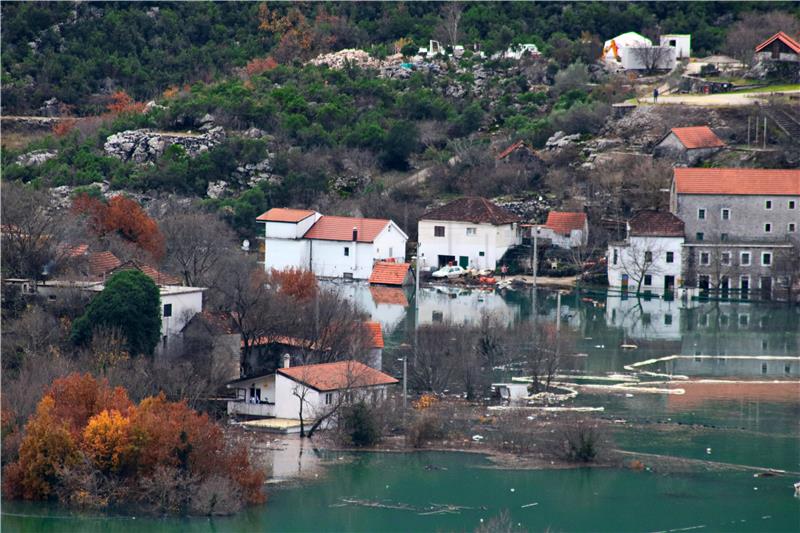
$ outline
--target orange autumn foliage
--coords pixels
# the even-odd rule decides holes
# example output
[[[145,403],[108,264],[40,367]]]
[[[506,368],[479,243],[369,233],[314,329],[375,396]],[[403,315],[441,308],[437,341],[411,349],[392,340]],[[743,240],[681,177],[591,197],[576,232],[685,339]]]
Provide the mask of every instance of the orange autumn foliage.
[[[111,233],[115,233],[151,254],[156,261],[160,261],[165,251],[165,241],[156,222],[148,216],[136,201],[121,195],[115,196],[106,203],[82,193],[73,200],[72,210],[76,212],[87,216],[91,230],[101,237]]]
[[[277,61],[270,56],[265,58],[255,58],[251,60],[246,64],[245,69],[248,75],[252,76],[260,74],[267,71],[272,70],[278,66]]]
[[[223,477],[238,486],[247,503],[262,503],[265,499],[262,489],[265,475],[252,467],[246,450],[227,446],[222,429],[205,414],[195,412],[183,402],[169,402],[163,394],[145,399],[136,406],[130,402],[123,388],[112,389],[105,381],[76,373],[56,381],[40,402],[35,413],[26,426],[18,460],[5,468],[3,490],[8,498],[47,499],[59,496],[64,472],[87,464],[127,493],[121,497],[125,504],[136,498],[136,484],[161,469],[172,468],[187,474],[187,479],[203,480],[212,477]]]
[[[124,91],[120,90],[112,94],[110,103],[107,106],[108,111],[113,114],[135,114],[144,112],[146,103],[136,102]]]
[[[299,300],[308,300],[312,298],[317,294],[318,286],[315,275],[310,271],[292,267],[281,270],[271,270],[271,276],[278,288],[279,292]]]
[[[53,126],[51,132],[57,137],[61,137],[65,136],[73,130],[77,124],[77,120],[72,118],[65,118],[67,119],[58,120]]]

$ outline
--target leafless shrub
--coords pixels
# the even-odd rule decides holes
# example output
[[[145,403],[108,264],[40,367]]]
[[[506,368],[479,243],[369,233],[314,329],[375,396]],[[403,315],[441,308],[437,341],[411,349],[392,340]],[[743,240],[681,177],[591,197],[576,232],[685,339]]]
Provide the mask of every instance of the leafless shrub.
[[[194,480],[188,477],[179,469],[175,467],[167,467],[162,465],[157,467],[152,474],[139,480],[138,489],[140,495],[139,499],[148,511],[159,513],[168,513],[172,514],[179,513],[186,508],[186,504],[189,497],[189,486]]]
[[[432,411],[425,411],[417,413],[409,423],[406,432],[406,440],[413,448],[421,448],[430,442],[435,440],[439,440],[445,437],[445,432],[442,419],[438,414]]]
[[[475,529],[475,533],[527,533],[526,529],[515,524],[508,510],[504,509],[497,515],[483,522]]]
[[[560,427],[557,433],[560,439],[560,444],[558,450],[562,458],[568,461],[585,463],[597,461],[607,449],[608,439],[599,422],[586,417],[575,416],[562,419]]]
[[[190,510],[192,515],[201,515],[216,516],[234,514],[241,509],[243,500],[240,487],[227,477],[219,476],[212,476],[200,482],[192,491],[190,503]]]

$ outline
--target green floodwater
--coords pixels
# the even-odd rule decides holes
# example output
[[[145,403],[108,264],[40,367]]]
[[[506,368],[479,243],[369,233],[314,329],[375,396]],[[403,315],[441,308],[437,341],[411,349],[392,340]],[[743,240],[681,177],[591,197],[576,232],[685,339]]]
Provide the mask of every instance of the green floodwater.
[[[316,481],[269,485],[269,503],[226,518],[158,518],[83,514],[40,503],[2,502],[2,532],[156,532],[345,531],[471,531],[504,510],[527,531],[718,531],[727,532],[800,531],[800,498],[794,498],[792,486],[800,474],[755,479],[752,472],[736,470],[671,474],[615,469],[512,471],[491,469],[489,460],[474,454],[424,452],[404,454],[323,454],[327,465]],[[624,364],[675,354],[690,356],[675,371],[697,377],[717,377],[718,363],[691,356],[745,354],[796,357],[800,352],[800,306],[745,303],[704,303],[689,307],[657,300],[639,302],[595,295],[595,303],[584,301],[581,294],[573,293],[562,298],[562,328],[574,343],[574,352],[584,353],[569,370],[590,375],[624,371]],[[685,406],[664,395],[626,391],[582,394],[569,405],[603,407],[598,416],[615,421],[614,441],[617,447],[632,451],[800,472],[800,388],[795,397],[764,399],[744,393],[732,398],[713,398]],[[432,295],[424,312],[438,311],[446,320],[479,319],[482,304],[514,320],[556,320],[556,302],[553,292],[512,291],[483,297],[466,307],[451,306],[453,298]],[[784,375],[783,361],[763,376],[760,362],[749,366],[728,361],[728,369],[743,379],[797,379],[799,368],[793,367],[791,376]],[[387,347],[409,341],[412,323],[407,308],[393,331],[386,330]],[[436,510],[435,503],[466,507],[452,514],[425,514]],[[343,499],[376,502],[402,509],[348,505]],[[621,350],[621,344],[636,344],[635,350]],[[448,309],[458,309],[458,315],[448,316]]]
[[[786,477],[756,478],[748,472],[725,472],[663,475],[652,472],[608,469],[583,469],[544,471],[511,471],[486,468],[490,463],[480,455],[434,452],[401,454],[375,453],[347,454],[335,459],[326,477],[316,481],[272,490],[268,504],[225,519],[167,519],[83,516],[40,505],[6,502],[3,507],[2,526],[4,532],[37,533],[76,531],[91,533],[154,532],[341,531],[470,531],[506,509],[514,521],[530,531],[584,531],[635,532],[692,530],[737,532],[796,531],[800,528],[800,499],[793,497],[792,480]],[[436,503],[465,507],[452,514],[429,514]],[[403,509],[372,508],[347,504],[343,500],[378,502]]]

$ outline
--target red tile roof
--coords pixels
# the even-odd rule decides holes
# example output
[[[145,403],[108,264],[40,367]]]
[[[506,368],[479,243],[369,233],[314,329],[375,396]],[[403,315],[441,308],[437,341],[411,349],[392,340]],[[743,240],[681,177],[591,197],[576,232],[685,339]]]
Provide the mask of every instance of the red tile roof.
[[[719,139],[711,129],[707,126],[690,127],[672,128],[671,132],[675,135],[684,147],[688,149],[724,147],[725,143]]]
[[[373,285],[369,287],[374,303],[377,304],[395,305],[408,306],[408,301],[404,291],[400,288],[394,287]]]
[[[365,324],[369,330],[371,337],[371,348],[384,348],[384,341],[381,326],[379,322],[371,321],[366,321]]]
[[[668,212],[648,211],[641,211],[629,220],[629,235],[636,236],[680,237],[684,237],[684,222],[679,218],[673,214]]]
[[[514,143],[500,153],[496,157],[497,161],[505,158],[518,149],[525,146],[524,140],[519,140]]]
[[[495,225],[503,225],[522,221],[519,216],[481,197],[466,197],[457,199],[442,206],[431,210],[424,214],[420,219],[427,220],[458,221],[478,223],[489,223]]]
[[[796,53],[800,54],[800,43],[799,43],[784,32],[780,31],[759,45],[755,48],[755,52],[760,52],[776,40],[779,40],[785,44]]]
[[[70,258],[77,258],[86,255],[89,247],[88,244],[80,244],[75,246],[65,245],[61,247],[61,253]]]
[[[305,233],[304,238],[311,239],[341,241],[352,241],[354,227],[358,230],[357,242],[373,242],[378,235],[390,222],[388,219],[374,219],[347,217],[328,216],[323,216]]]
[[[384,373],[370,367],[360,362],[351,360],[331,363],[298,366],[278,369],[277,373],[304,384],[318,391],[323,392],[355,387],[365,387],[398,383],[398,380]]]
[[[564,212],[550,211],[545,226],[556,233],[568,236],[572,230],[580,230],[584,229],[587,219],[586,214],[581,212]]]
[[[675,190],[678,194],[713,194],[736,195],[800,195],[800,170],[733,168],[675,168],[674,172]]]
[[[92,253],[88,257],[89,269],[89,274],[93,277],[102,277],[122,264],[120,260],[109,251]]]
[[[381,261],[375,263],[369,279],[369,283],[374,284],[395,285],[399,286],[403,285],[409,272],[410,263],[398,263]]]
[[[284,208],[273,208],[257,217],[256,221],[267,222],[287,222],[294,223],[302,221],[315,213],[315,211]]]
[[[163,273],[150,266],[134,260],[130,260],[112,269],[113,271],[138,270],[142,272],[153,280],[155,284],[160,286],[167,285],[180,285],[181,281],[178,277]]]

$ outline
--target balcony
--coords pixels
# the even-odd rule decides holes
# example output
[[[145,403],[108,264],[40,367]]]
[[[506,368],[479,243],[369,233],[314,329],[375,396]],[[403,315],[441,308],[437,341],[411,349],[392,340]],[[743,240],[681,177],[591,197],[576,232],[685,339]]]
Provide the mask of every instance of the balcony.
[[[250,403],[242,399],[237,400],[230,400],[227,404],[227,411],[228,415],[241,415],[257,417],[275,417],[275,404],[267,402],[255,403]]]

